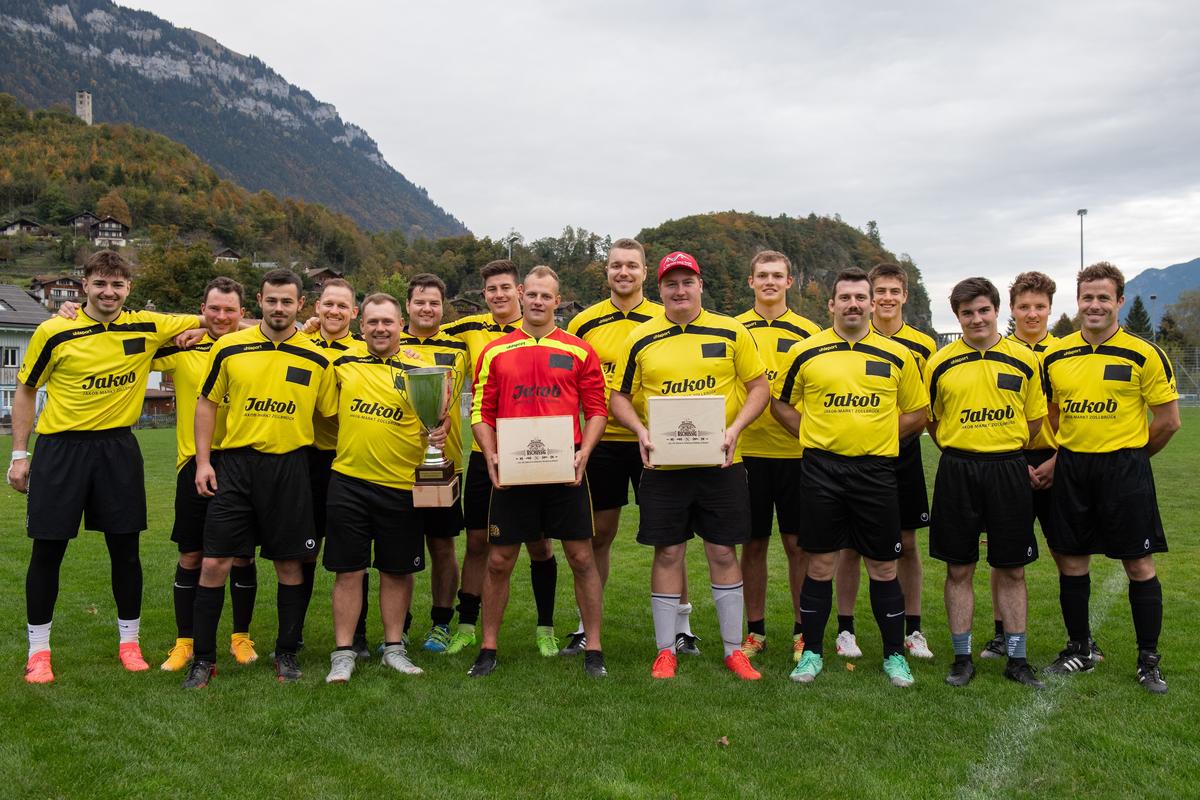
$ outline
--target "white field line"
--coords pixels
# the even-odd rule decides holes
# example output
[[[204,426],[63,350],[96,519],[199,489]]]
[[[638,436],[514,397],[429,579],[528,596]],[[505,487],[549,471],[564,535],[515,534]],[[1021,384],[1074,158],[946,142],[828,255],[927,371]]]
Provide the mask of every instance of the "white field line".
[[[953,795],[960,800],[980,800],[1010,796],[1015,783],[1020,778],[1027,751],[1038,741],[1038,735],[1059,705],[1070,696],[1075,681],[1070,676],[1045,690],[1030,692],[1028,699],[1012,708],[1000,720],[969,772],[967,780]],[[1089,622],[1093,631],[1101,628],[1121,590],[1126,584],[1126,575],[1120,563],[1115,563],[1098,591],[1091,595]]]

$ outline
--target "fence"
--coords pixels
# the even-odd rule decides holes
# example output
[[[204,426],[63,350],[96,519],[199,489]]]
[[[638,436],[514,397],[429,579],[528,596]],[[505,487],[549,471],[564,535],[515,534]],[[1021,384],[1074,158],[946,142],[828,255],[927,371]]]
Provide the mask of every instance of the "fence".
[[[1177,388],[1180,393],[1180,406],[1200,406],[1200,347],[1171,347],[1166,351],[1171,361],[1176,378]]]

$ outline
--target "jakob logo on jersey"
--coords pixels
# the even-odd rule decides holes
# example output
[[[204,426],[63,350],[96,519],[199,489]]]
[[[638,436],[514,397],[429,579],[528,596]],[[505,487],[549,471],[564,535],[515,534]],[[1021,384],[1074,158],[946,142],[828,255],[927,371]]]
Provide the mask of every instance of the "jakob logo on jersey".
[[[137,378],[136,372],[131,370],[130,372],[122,374],[114,374],[99,376],[88,376],[81,385],[83,391],[117,389],[127,386],[135,382]]]

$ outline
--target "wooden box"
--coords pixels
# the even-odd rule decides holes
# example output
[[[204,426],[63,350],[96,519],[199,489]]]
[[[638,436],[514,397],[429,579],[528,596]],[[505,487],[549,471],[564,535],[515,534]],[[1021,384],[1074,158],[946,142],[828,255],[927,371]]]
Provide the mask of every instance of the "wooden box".
[[[721,396],[671,396],[667,397],[652,397],[647,400],[648,427],[653,448],[650,453],[651,465],[663,465],[710,466],[724,464],[725,455],[721,448],[725,433],[725,398]]]
[[[572,483],[575,479],[574,418],[565,416],[503,418],[497,419],[497,440],[499,481],[503,485]]]

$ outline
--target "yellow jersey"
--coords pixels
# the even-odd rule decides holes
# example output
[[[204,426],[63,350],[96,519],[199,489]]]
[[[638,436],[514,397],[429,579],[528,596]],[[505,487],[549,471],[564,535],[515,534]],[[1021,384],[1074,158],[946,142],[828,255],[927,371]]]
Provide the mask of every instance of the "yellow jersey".
[[[215,341],[206,333],[198,343],[188,349],[182,349],[172,344],[160,348],[153,354],[152,369],[172,376],[175,388],[177,460],[175,470],[181,469],[195,454],[194,421],[201,384],[207,373],[211,349]],[[213,449],[219,449],[224,435],[228,404],[223,402],[218,405],[212,443]]]
[[[766,367],[767,378],[773,384],[778,375],[780,363],[786,353],[799,343],[820,331],[820,327],[806,318],[790,310],[774,320],[766,320],[753,308],[735,318],[743,323],[753,338]],[[743,456],[783,458],[798,458],[802,456],[802,449],[797,438],[792,436],[767,410],[759,416],[742,434],[739,443]]]
[[[1049,348],[1059,341],[1058,337],[1047,332],[1042,339],[1033,344],[1028,344],[1014,334],[1005,337],[1019,345],[1030,349],[1037,357],[1040,365],[1044,360],[1045,355]],[[1034,438],[1028,445],[1027,449],[1033,450],[1056,449],[1057,443],[1053,429],[1048,420],[1043,424]]]
[[[314,444],[314,414],[330,416],[337,412],[337,390],[331,363],[326,354],[301,333],[295,331],[286,341],[275,343],[264,335],[259,325],[222,336],[212,347],[207,374],[201,388],[201,395],[218,404],[227,399],[226,430],[221,449],[249,447],[263,453],[281,454]]]
[[[444,451],[447,458],[455,464],[456,471],[461,473],[465,467],[462,455],[462,417],[458,403],[467,379],[469,354],[467,346],[461,339],[449,337],[443,332],[424,338],[415,336],[406,330],[400,341],[401,355],[407,350],[414,352],[433,365],[450,367],[453,371],[453,386],[452,405],[448,412],[450,419],[450,426]]]
[[[180,333],[203,326],[201,318],[194,316],[123,310],[111,323],[101,323],[88,316],[86,308],[80,308],[75,320],[56,316],[41,323],[34,332],[16,379],[24,385],[47,388],[47,400],[37,422],[37,433],[44,434],[129,427],[136,423],[142,413],[147,382],[155,352]]]
[[[318,348],[327,351],[326,356],[333,361],[343,355],[367,355],[367,347],[361,335],[350,333],[336,340],[327,340],[318,332],[315,336],[310,336],[310,341]],[[319,450],[332,451],[336,449],[338,434],[338,416],[326,417],[319,414],[314,418],[314,446]]]
[[[606,382],[605,397],[606,403],[614,385],[617,365],[623,353],[629,334],[639,325],[663,313],[663,306],[645,298],[637,305],[626,313],[617,308],[609,297],[585,309],[568,322],[567,332],[579,337],[591,346],[599,358]],[[636,436],[613,418],[610,412],[602,440],[607,441],[636,441]],[[639,416],[644,416],[644,401],[640,399],[634,404]]]
[[[933,355],[928,361],[925,379],[930,401],[929,418],[937,422],[936,437],[939,446],[977,453],[1001,453],[1027,448],[1029,441],[1028,422],[1045,418],[1047,412],[1044,393],[1040,384],[1040,365],[1031,350],[1001,337],[996,344],[984,351],[976,350],[960,338]]]
[[[1080,332],[1073,333],[1049,347],[1043,361],[1043,377],[1049,402],[1057,404],[1059,411],[1058,446],[1077,452],[1099,453],[1146,446],[1149,437],[1148,410],[1150,406],[1162,405],[1178,399],[1175,376],[1169,360],[1157,346],[1119,328],[1110,338],[1098,346],[1088,344]]]
[[[442,334],[455,338],[467,345],[468,363],[468,370],[471,377],[471,385],[474,390],[474,376],[481,354],[488,344],[506,334],[521,328],[522,319],[518,317],[513,323],[498,324],[490,311],[464,317],[442,328]],[[479,444],[472,439],[472,452],[482,452]]]
[[[782,361],[773,394],[787,404],[800,407],[801,415],[799,438],[803,449],[813,448],[847,456],[872,456],[895,457],[899,451],[899,415],[927,408],[928,398],[915,358],[906,346],[872,330],[856,344],[846,341],[832,328],[827,328],[792,348]]]

